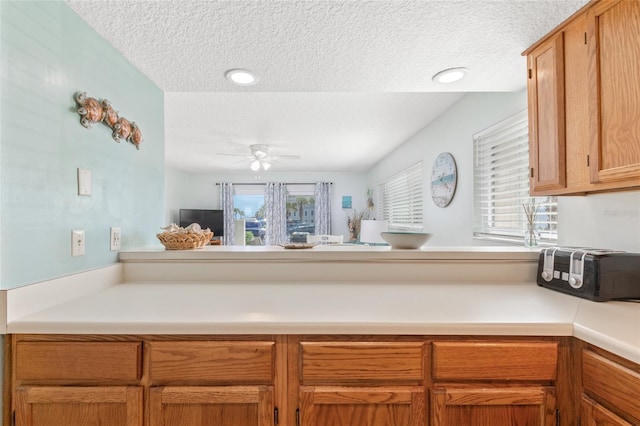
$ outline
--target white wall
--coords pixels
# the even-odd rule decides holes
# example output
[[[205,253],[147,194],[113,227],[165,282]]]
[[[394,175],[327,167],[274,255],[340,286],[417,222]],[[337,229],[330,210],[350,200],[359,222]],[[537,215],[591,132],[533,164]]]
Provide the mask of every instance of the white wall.
[[[379,163],[367,174],[368,185],[374,188],[386,178],[418,161],[422,161],[425,176],[424,187],[424,231],[433,233],[428,245],[486,245],[491,243],[473,239],[473,134],[501,120],[526,108],[527,104],[526,91],[512,93],[474,93],[468,94]],[[458,182],[456,192],[452,201],[446,208],[437,207],[433,202],[430,193],[430,176],[433,163],[440,152],[450,152],[455,158],[458,171]]]
[[[605,248],[640,253],[640,190],[628,192],[620,192],[570,197],[560,197],[558,203],[558,213],[560,218],[559,231],[559,245],[566,246]]]
[[[179,211],[180,208],[200,208],[193,205],[194,203],[193,198],[201,192],[195,189],[191,184],[191,175],[178,170],[167,167],[165,171],[165,224],[178,223]]]
[[[302,183],[313,183],[321,181],[332,182],[332,234],[349,236],[346,219],[347,213],[341,208],[342,195],[352,195],[353,207],[360,211],[365,208],[366,194],[367,188],[364,174],[340,172],[324,172],[280,173],[273,171],[257,175],[251,172],[243,173],[197,174],[191,174],[168,168],[166,174],[166,217],[167,223],[178,222],[178,213],[180,208],[208,209],[215,209],[220,208],[220,195],[218,183],[222,182],[245,183],[285,182]]]

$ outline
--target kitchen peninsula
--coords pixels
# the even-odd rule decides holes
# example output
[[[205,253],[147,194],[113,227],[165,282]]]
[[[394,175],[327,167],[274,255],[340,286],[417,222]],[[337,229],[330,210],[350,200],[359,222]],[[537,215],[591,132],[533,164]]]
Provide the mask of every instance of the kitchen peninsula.
[[[556,416],[571,424],[578,415],[580,394],[595,408],[601,399],[626,420],[637,419],[637,401],[629,407],[607,393],[599,399],[601,383],[594,370],[627,378],[631,390],[640,385],[640,305],[628,302],[595,303],[538,287],[535,283],[538,251],[521,248],[488,247],[393,250],[387,247],[318,246],[308,250],[285,250],[280,247],[212,247],[189,251],[143,250],[122,252],[117,265],[10,291],[6,297],[15,389],[12,393],[24,419],[37,412],[42,401],[56,401],[60,394],[87,385],[97,392],[92,398],[117,399],[136,420],[131,425],[148,418],[154,424],[182,424],[173,422],[180,404],[186,403],[194,419],[209,409],[238,419],[237,425],[287,424],[318,425],[331,424],[332,415],[347,419],[350,425],[369,425],[356,406],[389,417],[392,425],[448,425],[464,419],[465,405],[492,412],[490,418],[517,417],[529,424],[552,424]],[[77,405],[87,404],[80,396],[67,395]],[[578,380],[583,365],[584,383]]]

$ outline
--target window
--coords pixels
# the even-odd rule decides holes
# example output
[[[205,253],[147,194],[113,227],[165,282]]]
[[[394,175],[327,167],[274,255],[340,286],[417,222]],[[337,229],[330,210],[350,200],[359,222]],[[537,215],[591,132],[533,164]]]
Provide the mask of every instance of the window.
[[[314,214],[315,208],[314,185],[287,185],[287,201],[286,205],[287,211],[287,236],[292,240],[296,241],[295,235],[292,239],[292,234],[300,235],[297,238],[301,241],[306,242],[306,233],[315,234],[315,225]]]
[[[523,240],[523,234],[526,227],[526,218],[522,204],[530,202],[529,185],[528,129],[527,111],[525,110],[474,135],[474,236],[479,238],[518,242]],[[534,199],[538,206],[535,225],[540,234],[541,242],[555,243],[557,239],[557,197],[538,197]]]
[[[306,241],[306,233],[315,234],[315,220],[314,216],[315,208],[314,185],[298,184],[289,184],[287,188],[287,236],[291,237],[295,232],[299,239]],[[268,226],[265,215],[264,185],[247,185],[235,184],[234,189],[234,219],[244,219],[247,232],[263,240]],[[251,236],[247,235],[247,244],[252,240]]]
[[[239,185],[234,187],[234,194],[233,198],[234,208],[234,219],[243,219],[245,226],[245,244],[259,245],[263,244],[265,237],[267,224],[265,219],[264,188],[262,185]]]
[[[419,162],[400,172],[387,179],[386,181],[378,185],[378,212],[383,220],[387,221],[390,227],[396,228],[416,230],[422,230],[423,224],[423,171],[422,162]]]

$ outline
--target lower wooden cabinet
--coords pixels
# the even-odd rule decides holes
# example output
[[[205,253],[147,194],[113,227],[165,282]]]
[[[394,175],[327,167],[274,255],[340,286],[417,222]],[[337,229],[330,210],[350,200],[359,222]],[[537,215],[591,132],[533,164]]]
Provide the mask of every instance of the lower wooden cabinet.
[[[420,337],[392,337],[372,336],[368,337],[326,336],[290,336],[288,359],[297,360],[289,371],[288,384],[290,388],[297,391],[297,411],[296,425],[306,426],[425,426],[427,419],[425,373],[426,342]]]
[[[89,425],[112,426],[143,426],[143,388],[134,386],[95,386],[91,387],[71,386],[26,386],[17,388],[15,392],[15,426],[85,426]]]
[[[595,348],[589,347],[583,347],[581,351],[581,370],[582,386],[581,417],[584,417],[582,425],[597,426],[640,425],[640,366],[617,358]]]
[[[16,426],[200,426],[204,425],[263,426],[547,426],[564,425],[601,426],[640,426],[640,366],[573,338],[538,337],[390,336],[309,335],[247,336],[222,336],[12,335],[5,359],[10,363],[4,418],[9,425],[13,414]]]
[[[594,401],[585,395],[583,395],[581,401],[581,426],[633,426],[632,424],[626,421]]]
[[[273,425],[275,421],[273,388],[268,386],[225,386],[221,387],[205,386],[190,386],[186,387],[169,386],[165,387],[151,387],[149,394],[149,426],[192,426],[215,425],[252,426],[264,426]]]
[[[556,403],[555,392],[553,388],[532,386],[522,387],[494,387],[490,388],[482,387],[438,387],[431,390],[431,426],[514,426],[556,426]]]
[[[426,422],[425,392],[423,387],[300,387],[300,406],[298,414],[298,422],[302,426],[424,426]]]

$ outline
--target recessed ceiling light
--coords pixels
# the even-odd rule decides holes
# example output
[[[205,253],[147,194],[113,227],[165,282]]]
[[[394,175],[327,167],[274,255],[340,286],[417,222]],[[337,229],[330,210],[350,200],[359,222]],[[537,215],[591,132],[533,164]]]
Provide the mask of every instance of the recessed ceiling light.
[[[231,69],[225,72],[225,76],[228,80],[234,84],[243,86],[247,86],[255,84],[257,82],[257,78],[254,73],[248,70],[244,69]]]
[[[433,81],[437,83],[450,83],[458,81],[465,77],[469,71],[467,68],[461,67],[452,68],[441,71],[435,74],[432,78]]]

